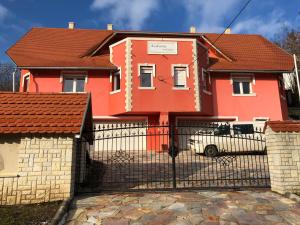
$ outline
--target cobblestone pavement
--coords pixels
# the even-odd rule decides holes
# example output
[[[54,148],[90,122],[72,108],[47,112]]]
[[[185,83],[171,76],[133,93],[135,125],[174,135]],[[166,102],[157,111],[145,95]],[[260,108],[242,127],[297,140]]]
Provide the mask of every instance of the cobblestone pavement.
[[[157,193],[101,194],[97,196],[81,196],[76,198],[73,203],[67,219],[67,225],[166,225],[195,225],[199,224],[204,225],[234,225],[238,224],[249,225],[269,225],[300,224],[300,204],[275,193],[268,191],[238,191],[230,192],[199,191],[195,192],[173,192]]]

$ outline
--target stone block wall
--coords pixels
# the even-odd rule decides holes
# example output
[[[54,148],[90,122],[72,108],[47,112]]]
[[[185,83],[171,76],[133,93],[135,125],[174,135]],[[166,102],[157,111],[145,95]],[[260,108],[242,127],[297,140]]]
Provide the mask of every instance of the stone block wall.
[[[16,143],[19,143],[18,150],[18,170],[16,175],[20,177],[10,177],[0,178],[0,205],[27,204],[52,201],[67,199],[74,194],[75,169],[76,157],[76,141],[74,136],[50,135],[24,137],[19,137],[15,136]]]
[[[294,193],[300,193],[300,132],[274,131],[268,126],[266,130],[266,142],[271,183],[271,190],[284,194],[289,192]]]

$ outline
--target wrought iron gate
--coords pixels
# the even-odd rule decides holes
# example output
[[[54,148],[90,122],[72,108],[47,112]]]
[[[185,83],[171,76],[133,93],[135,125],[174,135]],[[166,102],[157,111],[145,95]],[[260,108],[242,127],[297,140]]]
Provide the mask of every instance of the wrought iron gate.
[[[261,131],[255,130],[244,132],[225,124],[217,124],[185,125],[172,126],[167,124],[157,125],[148,125],[144,123],[117,123],[119,124],[100,125],[88,135],[80,141],[81,151],[78,151],[77,162],[77,179],[77,192],[93,192],[105,190],[133,190],[154,189],[195,188],[199,189],[216,188],[270,187],[267,154],[264,135]]]

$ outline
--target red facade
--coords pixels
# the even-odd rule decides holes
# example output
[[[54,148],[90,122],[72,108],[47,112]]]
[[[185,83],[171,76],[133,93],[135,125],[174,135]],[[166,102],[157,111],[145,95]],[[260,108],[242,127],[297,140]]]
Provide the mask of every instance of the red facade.
[[[258,119],[277,120],[287,120],[287,107],[283,90],[279,83],[283,72],[290,72],[293,68],[291,56],[272,45],[276,51],[277,57],[268,57],[268,52],[258,58],[267,58],[262,62],[256,61],[252,54],[258,54],[256,50],[251,51],[246,49],[267,41],[259,36],[242,38],[243,34],[238,36],[232,35],[226,36],[225,41],[213,45],[213,39],[209,40],[210,36],[201,34],[159,33],[129,33],[115,32],[114,37],[109,33],[106,38],[102,37],[102,42],[95,41],[95,45],[86,46],[86,50],[79,54],[79,50],[75,51],[76,46],[69,46],[70,51],[74,50],[74,56],[66,59],[57,57],[57,61],[54,66],[52,58],[47,66],[47,61],[44,57],[41,65],[28,59],[17,57],[19,49],[31,56],[37,53],[23,43],[30,43],[35,44],[34,40],[24,38],[7,52],[22,69],[22,73],[20,91],[39,92],[88,92],[92,93],[93,116],[95,121],[122,120],[148,120],[149,123],[156,124],[163,122],[175,122],[179,120],[195,119],[200,120],[232,120],[252,122]],[[75,66],[71,58],[76,56],[87,64]],[[65,34],[65,28],[64,32],[56,31],[57,38]],[[244,48],[245,54],[234,48]],[[253,42],[251,46],[247,44],[249,40]],[[98,60],[103,60],[103,67]],[[48,31],[41,29],[40,33]],[[237,43],[230,45],[236,39]],[[57,52],[64,50],[57,48]],[[67,39],[73,38],[67,35]],[[59,60],[65,60],[62,64]],[[280,62],[281,68],[277,67]]]

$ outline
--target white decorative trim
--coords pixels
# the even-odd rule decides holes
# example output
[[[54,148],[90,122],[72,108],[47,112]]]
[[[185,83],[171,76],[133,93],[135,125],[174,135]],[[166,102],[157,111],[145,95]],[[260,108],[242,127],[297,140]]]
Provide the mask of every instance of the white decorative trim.
[[[269,117],[253,117],[253,121],[258,122],[264,122],[262,121],[257,121],[257,119],[259,119],[269,121],[270,120]]]
[[[171,89],[176,90],[190,90],[190,88],[188,87],[174,87]]]
[[[201,101],[200,97],[199,84],[198,64],[198,58],[197,43],[195,39],[194,39],[192,43],[193,50],[192,55],[193,59],[194,77],[194,90],[195,106],[195,110],[197,111],[201,111],[201,105],[200,101]]]
[[[89,83],[88,82],[88,72],[86,71],[77,71],[67,70],[63,70],[62,72],[61,70],[60,77],[60,83],[62,83],[64,79],[64,77],[76,77],[78,76],[85,77],[85,84]]]
[[[110,93],[111,95],[114,94],[122,92],[121,91],[121,89],[117,89],[119,90],[111,91]]]
[[[252,73],[231,73],[230,83],[233,84],[233,79],[236,79],[234,78],[239,79],[248,78],[252,79],[252,82],[251,82],[254,86],[255,84],[255,75]]]
[[[111,46],[109,46],[110,54],[110,62],[113,63],[113,47]]]
[[[176,67],[185,67],[186,69],[186,75],[189,79],[189,65],[187,64],[171,64],[172,77],[174,77],[175,66]]]
[[[141,90],[154,90],[157,88],[153,86],[151,87],[143,87],[139,86],[138,89]]]
[[[128,112],[132,110],[132,60],[131,55],[132,47],[132,43],[130,39],[126,39],[125,62],[126,72],[125,91],[125,108],[126,112]]]
[[[248,94],[232,94],[232,96],[236,96],[237,98],[237,96],[246,97],[255,97],[256,95],[256,93],[252,93]]]
[[[27,73],[23,75],[22,79],[22,83],[21,87],[23,88],[24,87],[25,77],[28,77],[28,75],[30,80],[30,72],[27,72]],[[29,82],[30,82],[30,81],[29,80]]]

